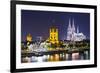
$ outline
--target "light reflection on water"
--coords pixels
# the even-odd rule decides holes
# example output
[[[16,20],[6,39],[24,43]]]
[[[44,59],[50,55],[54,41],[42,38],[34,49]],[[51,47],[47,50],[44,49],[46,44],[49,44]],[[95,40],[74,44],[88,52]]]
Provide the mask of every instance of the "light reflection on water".
[[[34,62],[32,63],[37,62],[51,62],[62,61],[75,60],[85,60],[89,59],[89,55],[88,51],[83,52],[85,53],[74,53],[70,54],[64,53],[60,54],[46,55],[35,57],[37,56],[27,57],[22,58],[22,63],[25,63]]]

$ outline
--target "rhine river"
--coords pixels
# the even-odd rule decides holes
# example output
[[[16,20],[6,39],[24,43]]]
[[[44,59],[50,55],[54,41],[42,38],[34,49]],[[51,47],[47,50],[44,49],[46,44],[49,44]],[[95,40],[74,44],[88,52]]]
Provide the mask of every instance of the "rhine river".
[[[90,59],[90,55],[89,51],[85,51],[83,52],[79,52],[68,54],[68,53],[54,54],[50,55],[36,56],[27,57],[26,55],[26,57],[22,57],[21,60],[22,63],[29,63],[42,62],[50,62],[63,61],[67,61],[80,60],[86,60]]]

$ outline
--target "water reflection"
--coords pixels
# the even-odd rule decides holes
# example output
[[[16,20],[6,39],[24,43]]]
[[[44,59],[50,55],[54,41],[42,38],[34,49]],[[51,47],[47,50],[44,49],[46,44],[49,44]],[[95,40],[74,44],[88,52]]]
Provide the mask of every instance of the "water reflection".
[[[79,58],[79,53],[73,53],[72,56],[72,60],[78,60]]]
[[[50,62],[55,61],[60,61],[60,57],[59,54],[53,54],[55,55],[51,55],[48,57],[48,61],[52,61]]]
[[[62,61],[75,60],[86,60],[90,58],[89,56],[89,52],[87,51],[86,51],[79,53],[80,52],[74,53],[69,53],[71,54],[65,53],[57,54],[47,55],[39,56],[25,57],[22,58],[22,63],[36,62],[51,62]]]

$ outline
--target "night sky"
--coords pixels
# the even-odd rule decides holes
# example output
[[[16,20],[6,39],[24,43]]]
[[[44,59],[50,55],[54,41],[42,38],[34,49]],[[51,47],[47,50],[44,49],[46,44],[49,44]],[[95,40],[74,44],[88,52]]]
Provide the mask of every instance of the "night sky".
[[[82,32],[89,40],[90,36],[90,14],[88,13],[78,13],[72,12],[74,13],[70,12],[58,12],[46,11],[42,11],[26,10],[21,10],[21,37],[22,41],[25,41],[26,40],[26,36],[29,32],[32,36],[34,41],[35,40],[37,39],[35,38],[40,36],[43,37],[45,39],[47,39],[49,36],[49,31],[50,27],[55,26],[58,28],[59,35],[59,39],[62,40],[66,39],[67,37],[67,31],[69,20],[70,19],[72,23],[73,18],[75,23],[75,29],[78,25],[79,29],[79,32]]]

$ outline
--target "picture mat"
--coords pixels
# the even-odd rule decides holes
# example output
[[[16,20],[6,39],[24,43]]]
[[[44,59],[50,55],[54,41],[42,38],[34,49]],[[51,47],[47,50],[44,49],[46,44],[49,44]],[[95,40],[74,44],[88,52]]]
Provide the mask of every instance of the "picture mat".
[[[95,50],[94,45],[94,9],[77,8],[65,7],[60,7],[46,6],[29,5],[18,5],[17,3],[16,8],[16,69],[27,68],[34,68],[47,67],[51,67],[64,66],[68,66],[81,65],[85,65],[94,64],[94,48]],[[50,11],[65,12],[73,12],[86,13],[90,13],[90,60],[77,60],[67,61],[53,62],[42,62],[28,63],[21,63],[21,12],[22,8],[24,10],[33,10],[46,11]]]

